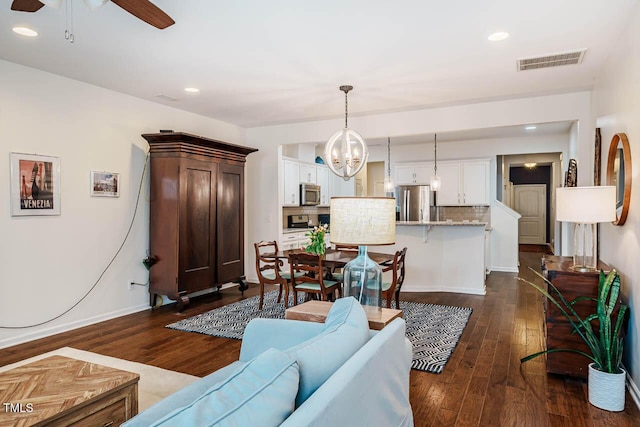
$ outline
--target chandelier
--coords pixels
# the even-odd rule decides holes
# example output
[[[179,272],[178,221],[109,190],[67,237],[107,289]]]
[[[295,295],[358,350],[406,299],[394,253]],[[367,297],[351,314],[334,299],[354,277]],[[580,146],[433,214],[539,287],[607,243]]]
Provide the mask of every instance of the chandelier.
[[[348,128],[348,92],[353,89],[353,86],[345,85],[338,88],[345,93],[345,128],[337,132],[330,137],[325,146],[325,159],[330,170],[335,174],[341,177],[346,181],[360,172],[365,165],[369,155],[367,146],[363,137],[357,132]]]

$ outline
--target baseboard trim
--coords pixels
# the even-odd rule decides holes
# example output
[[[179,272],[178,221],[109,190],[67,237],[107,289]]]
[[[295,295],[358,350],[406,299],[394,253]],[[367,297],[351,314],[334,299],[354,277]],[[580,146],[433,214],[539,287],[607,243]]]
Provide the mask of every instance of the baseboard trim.
[[[640,391],[637,386],[634,382],[632,378],[629,374],[629,370],[625,368],[626,373],[626,379],[627,387],[632,398],[637,407],[640,409]]]
[[[517,267],[508,267],[492,266],[490,271],[503,272],[517,273],[519,272],[519,268]]]
[[[478,295],[486,295],[486,287],[483,287],[483,290],[481,290],[470,288],[458,288],[436,287],[427,287],[429,288],[422,287],[418,288],[409,286],[405,283],[400,291],[405,292],[439,292],[458,293]]]
[[[9,347],[60,333],[69,331],[104,321],[146,310],[150,308],[148,304],[139,305],[103,314],[96,316],[59,325],[24,334],[19,336],[0,340],[0,349]]]

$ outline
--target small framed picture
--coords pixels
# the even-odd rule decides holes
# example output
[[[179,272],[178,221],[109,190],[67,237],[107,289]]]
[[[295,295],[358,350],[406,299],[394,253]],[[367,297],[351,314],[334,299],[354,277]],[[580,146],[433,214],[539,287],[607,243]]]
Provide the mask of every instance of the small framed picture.
[[[90,194],[94,197],[119,197],[119,173],[100,171],[91,171],[90,178]]]
[[[60,161],[58,157],[17,153],[10,153],[11,216],[37,216],[60,215]]]

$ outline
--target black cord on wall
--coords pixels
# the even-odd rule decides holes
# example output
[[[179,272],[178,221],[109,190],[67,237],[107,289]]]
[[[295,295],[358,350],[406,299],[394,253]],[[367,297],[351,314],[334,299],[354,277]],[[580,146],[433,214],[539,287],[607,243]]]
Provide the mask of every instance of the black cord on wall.
[[[136,217],[140,199],[140,195],[143,187],[144,179],[149,157],[149,152],[146,156],[139,187],[132,219],[126,234],[120,246],[113,257],[92,286],[81,298],[65,311],[58,315],[52,318],[35,324],[19,326],[4,326],[0,325],[0,329],[25,329],[40,326],[54,321],[68,313],[72,310],[88,297],[88,296],[97,286],[104,275],[108,270],[119,254],[124,246],[131,232]]]

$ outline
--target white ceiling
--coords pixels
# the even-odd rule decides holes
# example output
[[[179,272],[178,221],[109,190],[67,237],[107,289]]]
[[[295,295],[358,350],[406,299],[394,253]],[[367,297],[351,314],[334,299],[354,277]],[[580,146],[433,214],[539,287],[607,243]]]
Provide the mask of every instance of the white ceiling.
[[[80,0],[73,0],[73,45],[65,40],[65,10],[45,7],[34,13],[10,11],[11,0],[1,1],[0,22],[0,58],[246,127],[340,117],[344,115],[344,95],[337,87],[349,83],[356,88],[349,94],[349,115],[396,111],[485,100],[567,92],[591,88],[595,78],[638,0],[540,0],[535,3],[509,0],[476,1],[470,0],[432,2],[421,0],[329,0],[319,1],[281,0],[157,0],[153,1],[177,22],[163,31],[153,28],[111,3],[91,12]],[[517,73],[515,59],[587,48],[583,64]],[[22,24],[38,31],[40,36],[32,40],[12,33],[11,27]],[[503,42],[489,42],[486,37],[497,30],[508,31],[512,36]],[[184,93],[183,87],[199,87],[199,94]],[[173,97],[176,101],[159,100],[157,93]]]
[[[501,139],[557,134],[563,134],[568,135],[573,122],[567,121],[562,122],[531,124],[536,129],[527,129],[528,126],[510,126],[475,129],[469,129],[461,131],[437,133],[437,142],[470,141],[479,141],[487,139]],[[394,146],[401,145],[408,145],[434,142],[435,134],[421,134],[417,135],[395,136],[391,138],[391,142]],[[370,146],[382,145],[387,146],[387,138],[369,138],[366,143]]]

